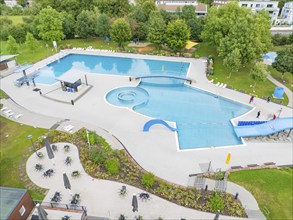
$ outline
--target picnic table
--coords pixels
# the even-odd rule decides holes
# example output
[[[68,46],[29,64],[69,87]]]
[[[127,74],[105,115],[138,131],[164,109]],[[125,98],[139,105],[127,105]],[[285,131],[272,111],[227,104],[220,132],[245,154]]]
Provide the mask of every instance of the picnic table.
[[[146,200],[150,199],[150,195],[147,193],[140,193],[139,197],[141,198],[139,199]]]
[[[74,194],[74,195],[71,201],[71,204],[76,205],[78,204],[80,196],[79,194]]]
[[[52,176],[54,172],[53,169],[47,169],[49,170],[45,171],[43,175],[45,176],[43,177],[51,177]]]
[[[55,192],[55,193],[52,199],[51,200],[51,201],[56,202],[60,202],[61,200],[61,196],[60,192]]]

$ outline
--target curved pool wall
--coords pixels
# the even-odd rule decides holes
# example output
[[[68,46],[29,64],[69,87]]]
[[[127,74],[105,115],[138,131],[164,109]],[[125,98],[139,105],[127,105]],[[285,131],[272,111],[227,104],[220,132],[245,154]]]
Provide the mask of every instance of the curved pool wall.
[[[143,59],[127,58],[106,56],[102,56],[82,54],[69,54],[53,62],[42,68],[38,72],[39,76],[35,80],[36,83],[46,84],[50,85],[57,82],[56,78],[57,78],[66,72],[72,69],[79,70],[82,72],[113,75],[130,76],[157,75],[164,74],[180,76],[185,76],[187,72],[190,65],[188,62],[179,62],[159,60]]]
[[[251,110],[251,107],[242,104],[222,97],[218,97],[217,95],[187,86],[182,82],[177,81],[175,84],[168,84],[165,82],[161,85],[156,82],[151,83],[149,79],[145,83],[143,79],[137,88],[142,89],[148,93],[148,97],[147,101],[141,101],[139,105],[120,102],[118,98],[118,94],[124,91],[129,91],[129,87],[123,87],[113,90],[107,94],[106,99],[113,105],[128,107],[139,113],[153,118],[157,118],[168,121],[172,121],[176,123],[179,146],[181,150],[201,148],[208,148],[216,146],[221,146],[238,145],[242,144],[241,139],[237,137],[231,124],[230,119],[242,115]]]

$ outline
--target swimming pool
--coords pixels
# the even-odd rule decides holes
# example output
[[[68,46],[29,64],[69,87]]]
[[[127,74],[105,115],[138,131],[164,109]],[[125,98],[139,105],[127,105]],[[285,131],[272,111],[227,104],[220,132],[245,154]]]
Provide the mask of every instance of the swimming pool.
[[[128,76],[139,76],[155,74],[164,74],[182,76],[186,75],[190,64],[187,62],[178,62],[162,61],[146,59],[138,59],[117,57],[103,56],[92,55],[76,54],[70,54],[66,56],[49,64],[43,68],[38,71],[38,76],[35,80],[35,82],[49,85],[57,82],[56,78],[60,76],[71,69],[78,70],[85,72],[101,74],[106,74]]]
[[[237,145],[242,144],[241,140],[235,134],[230,119],[241,115],[249,111],[251,107],[217,96],[213,94],[192,88],[184,84],[184,80],[165,78],[146,78],[136,87],[123,87],[114,89],[106,95],[107,102],[117,106],[130,108],[139,113],[150,117],[175,122],[177,127],[178,144],[180,149],[185,150],[185,149],[206,148],[213,146],[220,146]],[[106,74],[128,76],[161,75],[185,77],[190,65],[188,62],[176,62],[156,60],[140,59],[89,55],[71,54],[59,60],[52,63],[40,70],[40,75],[35,81],[39,83],[51,84],[56,82],[55,78],[61,75],[71,69],[77,69],[86,72],[101,74]]]

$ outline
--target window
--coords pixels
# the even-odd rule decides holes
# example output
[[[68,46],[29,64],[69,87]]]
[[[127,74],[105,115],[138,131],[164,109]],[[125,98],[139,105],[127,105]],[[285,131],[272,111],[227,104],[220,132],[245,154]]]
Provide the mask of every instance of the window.
[[[22,205],[21,209],[19,211],[20,215],[23,216],[25,214],[26,210],[24,206]]]
[[[268,3],[267,8],[272,8],[273,6],[273,4],[269,4]]]
[[[247,7],[247,4],[242,4],[242,7]]]

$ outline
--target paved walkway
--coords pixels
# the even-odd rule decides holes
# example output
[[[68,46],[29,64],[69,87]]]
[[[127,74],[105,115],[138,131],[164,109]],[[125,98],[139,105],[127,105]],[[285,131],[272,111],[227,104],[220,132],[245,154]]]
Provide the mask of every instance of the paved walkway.
[[[74,145],[67,143],[54,143],[58,149],[54,158],[50,160],[47,156],[45,147],[39,150],[41,152],[46,156],[40,160],[34,153],[28,160],[26,166],[27,174],[33,182],[41,187],[49,189],[49,191],[43,202],[50,202],[53,196],[56,191],[61,192],[62,199],[60,203],[65,204],[69,204],[73,194],[79,193],[81,200],[79,205],[86,206],[88,211],[88,215],[93,216],[105,217],[117,220],[120,214],[124,214],[127,219],[134,219],[135,215],[142,215],[144,219],[157,219],[161,217],[164,219],[179,219],[183,218],[190,219],[213,219],[215,214],[198,211],[182,207],[150,194],[151,199],[147,201],[138,200],[138,213],[133,213],[131,203],[133,193],[140,194],[142,190],[129,185],[127,185],[127,194],[124,198],[119,195],[119,191],[124,184],[117,182],[95,179],[86,174],[79,160],[78,150]],[[71,190],[65,189],[63,183],[63,171],[67,173],[71,186]],[[52,177],[44,177],[43,172],[49,169],[53,169],[54,173]],[[65,165],[65,160],[68,155],[72,158],[72,165]],[[77,171],[82,172],[80,176],[74,178],[70,176],[73,171]],[[43,171],[35,171],[35,164],[40,164],[44,167]],[[242,219],[228,216],[220,216],[220,219]],[[65,144],[70,146],[69,152],[65,152],[63,148]],[[241,192],[241,196],[245,194]],[[236,191],[240,192],[237,188]]]
[[[275,79],[274,79],[270,74],[267,78],[273,83],[278,86],[283,87],[285,92],[287,96],[289,101],[287,106],[293,108],[293,94],[289,88],[288,88],[284,85]]]

